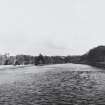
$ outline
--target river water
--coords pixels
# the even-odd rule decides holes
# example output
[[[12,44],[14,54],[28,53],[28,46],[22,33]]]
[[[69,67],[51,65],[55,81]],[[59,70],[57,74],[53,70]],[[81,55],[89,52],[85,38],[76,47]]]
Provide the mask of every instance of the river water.
[[[8,67],[8,69],[4,70],[0,69],[0,105],[105,105],[105,71],[101,69],[92,67],[91,66],[75,64],[61,64],[63,65],[57,64],[59,65],[37,66],[35,66],[19,68],[12,69]]]

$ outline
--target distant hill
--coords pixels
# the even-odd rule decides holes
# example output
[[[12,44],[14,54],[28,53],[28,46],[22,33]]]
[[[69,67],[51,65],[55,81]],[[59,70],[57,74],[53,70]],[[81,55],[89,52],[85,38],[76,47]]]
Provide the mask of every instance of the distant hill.
[[[81,56],[81,62],[86,64],[98,66],[104,66],[105,64],[105,46],[98,46],[96,47],[91,49],[85,54]]]

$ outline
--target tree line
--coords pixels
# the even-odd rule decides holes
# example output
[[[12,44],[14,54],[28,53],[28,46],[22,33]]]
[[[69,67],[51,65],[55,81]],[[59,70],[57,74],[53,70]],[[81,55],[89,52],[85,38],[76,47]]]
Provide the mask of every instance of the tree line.
[[[40,54],[37,56],[26,55],[22,55],[10,56],[8,53],[3,55],[0,55],[0,65],[26,65],[30,64],[39,65],[57,64],[72,63],[83,64],[87,64],[91,65],[102,62],[105,62],[105,46],[100,46],[96,47],[92,49],[91,49],[86,53],[82,55],[75,56],[71,55],[67,56],[49,56]]]
[[[54,64],[59,64],[70,63],[74,60],[72,59],[77,59],[75,57],[69,56],[49,56],[40,54],[37,56],[25,55],[21,55],[11,56],[4,54],[6,55],[0,55],[0,65],[26,65],[30,64],[39,65]]]

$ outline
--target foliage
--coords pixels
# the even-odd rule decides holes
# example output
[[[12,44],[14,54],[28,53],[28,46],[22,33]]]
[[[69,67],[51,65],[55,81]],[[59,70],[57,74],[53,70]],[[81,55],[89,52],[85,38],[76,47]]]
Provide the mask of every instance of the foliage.
[[[38,56],[24,55],[9,56],[9,54],[0,55],[0,64],[3,65],[1,64],[8,65],[25,65],[29,64],[40,65],[55,64],[71,63],[77,63],[81,64],[79,63],[86,64],[93,64],[97,62],[104,62],[105,60],[105,46],[99,46],[97,47],[96,47],[92,49],[90,49],[86,54],[79,56],[81,55],[75,56],[48,56],[40,54]]]

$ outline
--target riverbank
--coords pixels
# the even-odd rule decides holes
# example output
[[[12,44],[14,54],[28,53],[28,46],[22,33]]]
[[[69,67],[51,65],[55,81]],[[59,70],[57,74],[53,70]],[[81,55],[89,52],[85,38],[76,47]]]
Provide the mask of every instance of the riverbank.
[[[88,63],[87,65],[88,65],[102,69],[105,69],[105,63],[103,62],[96,62],[92,63]]]
[[[17,66],[13,65],[0,65],[0,71],[3,70],[13,69],[17,69],[21,68],[30,67],[34,65],[15,65]]]

